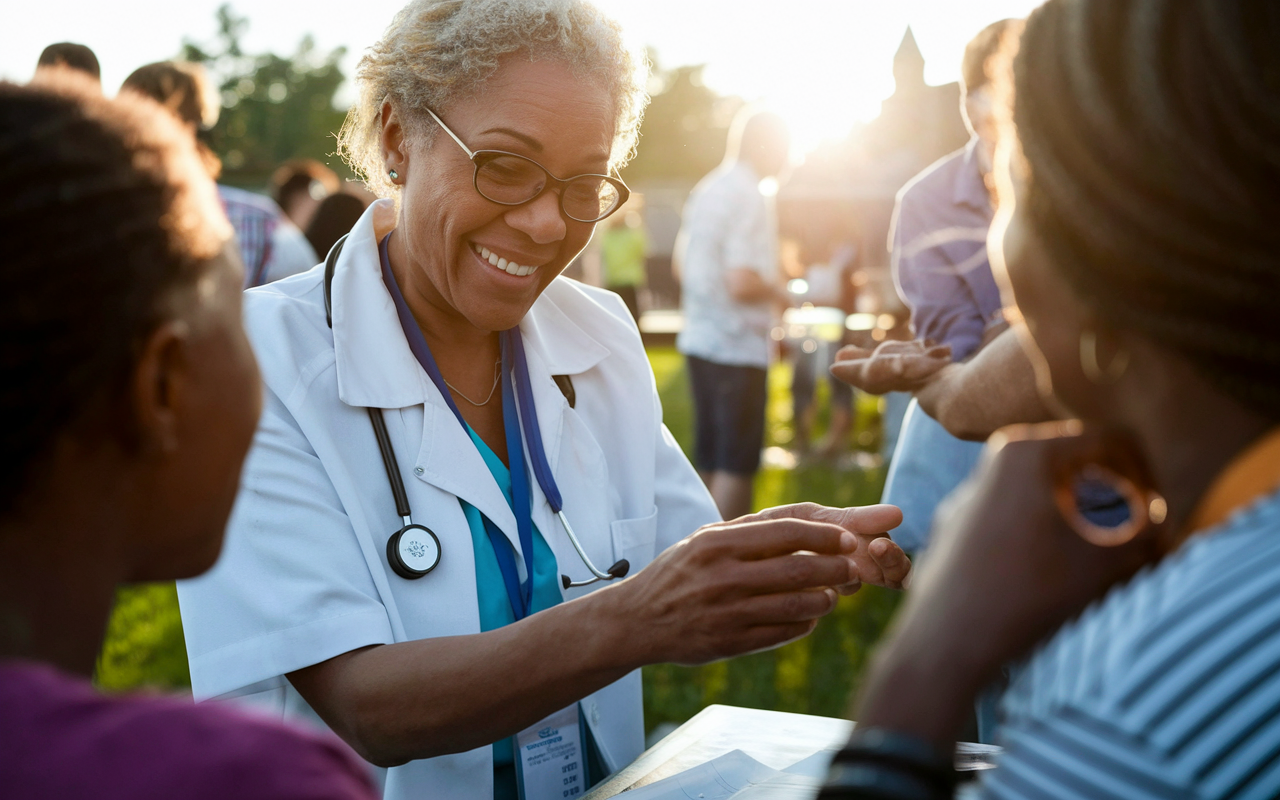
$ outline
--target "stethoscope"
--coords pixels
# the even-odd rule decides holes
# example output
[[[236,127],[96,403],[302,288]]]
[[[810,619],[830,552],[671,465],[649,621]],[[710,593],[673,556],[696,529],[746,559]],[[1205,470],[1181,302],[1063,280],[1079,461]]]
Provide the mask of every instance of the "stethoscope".
[[[397,575],[410,580],[421,578],[438,566],[442,554],[439,538],[429,528],[413,522],[411,510],[381,408],[367,407],[367,411],[379,448],[398,514],[404,525],[388,539],[386,550],[389,566]],[[567,589],[625,577],[629,570],[629,562],[625,559],[618,560],[606,572],[597,569],[585,551],[563,511],[561,496],[546,459],[531,394],[528,390],[527,368],[522,347],[516,334],[515,360],[526,390],[519,393],[522,413],[519,417],[533,462],[533,471],[543,493],[577,553],[593,577],[587,580],[574,582],[568,575],[561,574],[562,586]],[[348,236],[343,236],[333,246],[325,259],[324,300],[327,323],[332,330],[331,288],[338,258]],[[532,543],[521,536],[530,585],[532,581]],[[518,481],[517,468],[523,473],[523,453],[512,457],[513,482]],[[443,382],[429,357],[424,365],[438,387]],[[505,566],[504,557],[510,559],[510,547],[500,548],[495,540],[495,550],[501,566]],[[389,286],[402,313],[408,313],[392,282]],[[441,389],[446,401],[462,421],[447,392]],[[509,593],[512,568],[504,570]],[[380,253],[385,267],[385,253]]]

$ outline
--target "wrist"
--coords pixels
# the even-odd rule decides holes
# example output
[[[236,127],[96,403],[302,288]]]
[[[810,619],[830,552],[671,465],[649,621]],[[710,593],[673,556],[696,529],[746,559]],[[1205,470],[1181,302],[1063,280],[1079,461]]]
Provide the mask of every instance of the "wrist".
[[[574,601],[570,605],[578,606],[578,613],[582,614],[579,631],[590,631],[587,651],[590,662],[603,670],[625,673],[654,662],[646,650],[648,638],[638,631],[634,614],[627,611],[635,606],[628,602],[630,580],[612,585],[608,585]]]

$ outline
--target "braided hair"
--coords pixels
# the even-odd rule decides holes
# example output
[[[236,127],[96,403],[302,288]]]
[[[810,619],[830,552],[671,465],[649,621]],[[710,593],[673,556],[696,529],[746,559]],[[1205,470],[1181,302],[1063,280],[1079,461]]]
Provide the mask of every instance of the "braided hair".
[[[1030,176],[1027,201],[1030,222],[1060,272],[1100,317],[1118,328],[1135,331],[1180,354],[1224,392],[1269,419],[1280,419],[1280,4],[1270,0],[1050,0],[1028,18],[1013,68],[1013,121]]]
[[[0,468],[0,513],[8,513],[57,439],[73,425],[118,408],[140,345],[159,323],[175,315],[180,291],[193,289],[205,263],[219,252],[231,232],[218,206],[214,187],[197,157],[191,135],[156,104],[141,98],[103,99],[90,80],[68,72],[34,87],[0,83],[0,334]],[[128,439],[127,425],[111,416],[113,431]]]

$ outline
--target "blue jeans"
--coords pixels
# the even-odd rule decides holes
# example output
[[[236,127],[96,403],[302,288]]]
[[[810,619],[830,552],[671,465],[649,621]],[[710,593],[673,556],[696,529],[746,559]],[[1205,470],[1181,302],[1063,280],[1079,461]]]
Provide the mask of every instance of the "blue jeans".
[[[961,440],[951,435],[936,421],[920,409],[914,398],[908,407],[886,481],[882,501],[900,507],[904,517],[903,524],[890,533],[893,540],[909,553],[918,553],[927,547],[935,511],[940,502],[968,477],[978,460],[983,444]]]

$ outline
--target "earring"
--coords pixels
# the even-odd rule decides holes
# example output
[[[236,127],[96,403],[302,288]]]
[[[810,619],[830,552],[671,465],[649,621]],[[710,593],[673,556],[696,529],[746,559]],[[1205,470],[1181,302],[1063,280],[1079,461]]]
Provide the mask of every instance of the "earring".
[[[398,172],[392,168],[388,173],[390,179],[394,181],[399,178]]]
[[[1117,353],[1108,366],[1104,369],[1100,366],[1097,355],[1097,335],[1093,330],[1085,329],[1080,333],[1080,359],[1082,370],[1087,378],[1093,383],[1101,385],[1114,383],[1122,377],[1127,369],[1129,358],[1128,352],[1122,349]]]

